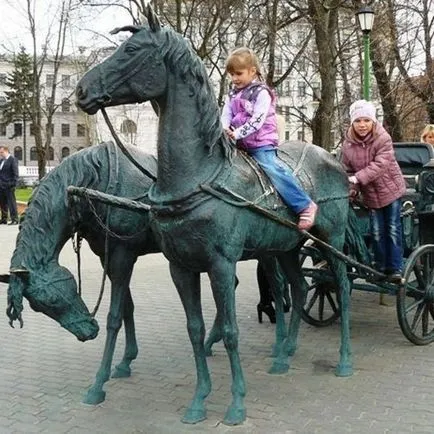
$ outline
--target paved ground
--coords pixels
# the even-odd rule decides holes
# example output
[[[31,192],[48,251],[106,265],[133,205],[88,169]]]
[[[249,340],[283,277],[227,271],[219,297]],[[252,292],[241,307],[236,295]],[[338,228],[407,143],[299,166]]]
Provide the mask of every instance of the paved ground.
[[[389,306],[378,306],[376,295],[358,292],[353,295],[352,331],[355,373],[350,379],[335,378],[333,370],[338,359],[339,325],[323,329],[302,325],[299,348],[289,374],[282,376],[270,376],[266,372],[270,365],[270,348],[273,338],[274,327],[268,323],[258,324],[255,312],[258,294],[255,283],[255,261],[239,265],[240,284],[237,293],[241,356],[248,387],[247,404],[248,418],[243,426],[227,427],[220,422],[230,401],[230,379],[228,361],[222,344],[216,347],[214,357],[209,360],[212,373],[213,390],[208,400],[208,420],[195,426],[184,426],[179,420],[194,391],[195,375],[192,353],[186,330],[183,310],[168,273],[167,263],[162,255],[149,255],[138,260],[132,283],[140,355],[133,365],[131,378],[111,380],[106,386],[107,396],[104,403],[95,407],[82,404],[81,399],[93,379],[102,355],[108,299],[107,292],[99,314],[100,336],[94,341],[81,343],[51,320],[41,314],[35,313],[26,305],[24,313],[25,327],[21,329],[10,329],[5,315],[0,322],[0,433],[188,433],[192,432],[277,433],[434,433],[434,345],[423,347],[412,346],[402,335],[397,322],[394,299],[388,298]],[[85,245],[83,264],[85,299],[92,308],[100,285],[101,269],[98,262]],[[18,228],[0,226],[0,273],[7,271]],[[208,327],[212,324],[214,309],[207,282],[204,278],[204,313]],[[62,254],[61,263],[75,271],[75,259],[69,245]],[[2,313],[6,306],[6,285],[0,283],[2,291]],[[119,360],[124,344],[120,335],[115,361]]]

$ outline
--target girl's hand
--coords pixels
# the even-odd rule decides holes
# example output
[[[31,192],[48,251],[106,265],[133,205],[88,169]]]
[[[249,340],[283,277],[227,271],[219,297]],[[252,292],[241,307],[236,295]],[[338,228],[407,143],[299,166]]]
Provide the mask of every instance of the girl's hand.
[[[352,184],[358,184],[358,179],[354,176],[350,176],[348,179],[348,181]]]
[[[231,140],[235,140],[235,136],[233,131],[230,129],[226,129],[225,131],[227,135]]]

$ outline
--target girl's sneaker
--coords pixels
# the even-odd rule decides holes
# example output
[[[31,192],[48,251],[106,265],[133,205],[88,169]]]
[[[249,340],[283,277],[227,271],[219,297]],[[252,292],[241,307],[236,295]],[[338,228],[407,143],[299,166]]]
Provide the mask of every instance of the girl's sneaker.
[[[318,207],[314,202],[311,202],[309,206],[300,213],[299,216],[298,228],[301,230],[310,230],[314,224],[315,222],[315,218],[317,213]]]

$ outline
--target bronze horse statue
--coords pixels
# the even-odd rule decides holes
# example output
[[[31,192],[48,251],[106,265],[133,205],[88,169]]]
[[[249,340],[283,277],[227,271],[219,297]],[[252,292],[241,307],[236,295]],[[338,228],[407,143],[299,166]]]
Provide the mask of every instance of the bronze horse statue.
[[[251,160],[233,147],[221,130],[220,113],[213,89],[203,64],[184,38],[168,27],[162,27],[149,7],[145,26],[126,26],[115,31],[132,31],[132,36],[121,45],[115,53],[86,73],[78,83],[76,93],[78,106],[91,115],[103,107],[151,101],[159,106],[158,164],[157,179],[149,191],[153,226],[161,244],[162,251],[170,263],[170,272],[186,312],[188,333],[193,347],[197,374],[197,386],[191,403],[186,410],[183,422],[195,423],[206,418],[205,400],[212,389],[204,342],[205,330],[201,307],[200,273],[206,272],[209,277],[217,310],[216,319],[211,334],[222,337],[229,357],[232,374],[232,401],[225,415],[225,424],[241,424],[246,416],[244,401],[246,390],[238,350],[238,331],[235,308],[235,275],[237,262],[267,255],[276,256],[290,284],[293,304],[287,338],[277,343],[279,350],[270,372],[281,373],[288,371],[290,355],[295,353],[302,309],[308,289],[299,264],[299,251],[307,235],[285,224],[280,220],[295,222],[295,216],[282,202]],[[335,158],[322,148],[305,142],[282,146],[278,156],[290,166],[312,198],[320,205],[317,221],[312,233],[338,250],[343,250],[347,225],[355,216],[349,210],[347,176]],[[340,360],[335,373],[340,376],[352,375],[349,319],[350,289],[345,264],[328,250],[323,250],[340,290],[341,313],[341,337]],[[276,303],[276,314],[283,308]]]
[[[141,213],[108,207],[97,202],[90,204],[84,200],[70,206],[66,188],[71,185],[86,187],[116,195],[131,197],[137,200],[146,200],[146,194],[153,181],[134,168],[111,141],[87,148],[70,156],[44,178],[33,193],[20,228],[11,262],[8,292],[8,315],[11,322],[21,318],[23,296],[27,298],[32,308],[49,316],[82,341],[95,338],[99,327],[77,292],[77,283],[69,270],[59,265],[59,254],[66,243],[76,231],[87,240],[92,251],[100,257],[102,264],[107,264],[106,270],[111,283],[110,308],[107,319],[107,332],[103,357],[94,383],[87,392],[84,403],[97,404],[105,400],[104,384],[109,378],[117,336],[123,320],[125,327],[126,342],[123,358],[113,372],[112,377],[126,377],[130,375],[130,364],[137,356],[138,350],[136,340],[133,312],[134,308],[129,286],[133,268],[138,256],[161,251],[149,224],[149,213]],[[151,173],[156,173],[156,158],[132,147],[129,152]],[[112,231],[107,238],[106,227]]]
[[[58,263],[59,255],[67,240],[75,233],[87,240],[92,251],[100,258],[111,282],[111,296],[104,353],[94,383],[87,392],[82,402],[89,404],[98,404],[105,400],[104,384],[109,378],[117,336],[123,320],[126,335],[125,350],[122,360],[115,368],[112,374],[114,378],[131,376],[131,364],[138,354],[133,313],[134,306],[129,287],[133,268],[138,256],[162,251],[150,229],[149,213],[127,211],[106,206],[94,200],[75,199],[71,202],[67,196],[67,186],[92,188],[100,192],[121,195],[146,203],[148,191],[156,174],[156,158],[133,147],[128,150],[152,176],[143,178],[111,141],[85,149],[70,156],[44,178],[34,192],[24,217],[21,221],[20,230],[12,260],[10,276],[1,275],[1,280],[10,282],[8,290],[10,305],[8,312],[11,322],[21,316],[23,295],[27,298],[33,308],[50,316],[79,339],[83,341],[96,337],[96,323],[78,295],[76,282],[70,272]],[[260,263],[272,285],[283,284],[273,261],[265,260]],[[266,287],[262,289],[263,296],[268,297],[268,282],[262,282]],[[208,353],[215,341],[208,340]],[[77,315],[86,319],[85,321],[76,321]]]

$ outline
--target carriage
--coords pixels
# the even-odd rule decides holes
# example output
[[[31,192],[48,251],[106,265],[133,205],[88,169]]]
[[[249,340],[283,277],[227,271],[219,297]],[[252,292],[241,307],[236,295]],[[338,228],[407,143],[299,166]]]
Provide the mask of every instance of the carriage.
[[[352,265],[346,266],[352,289],[392,295],[396,295],[396,306],[399,325],[405,337],[415,345],[425,345],[431,343],[434,339],[434,227],[433,223],[434,213],[434,150],[432,146],[424,143],[394,143],[396,157],[406,181],[407,189],[402,199],[401,217],[405,266],[401,285],[390,283]],[[302,318],[309,324],[319,327],[328,326],[340,317],[339,294],[334,285],[334,278],[328,269],[328,265],[321,251],[313,242],[309,241],[304,246],[301,253],[301,259],[303,266],[303,274],[309,286],[308,296],[302,312]],[[371,258],[368,211],[361,204],[352,205],[358,216],[358,225],[364,236],[367,256]]]

